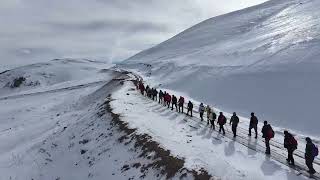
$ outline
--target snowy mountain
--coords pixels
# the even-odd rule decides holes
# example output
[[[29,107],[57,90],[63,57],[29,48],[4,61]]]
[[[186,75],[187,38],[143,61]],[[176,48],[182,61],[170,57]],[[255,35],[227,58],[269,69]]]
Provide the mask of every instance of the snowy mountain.
[[[300,133],[319,136],[317,112],[320,99],[320,86],[318,82],[320,75],[320,10],[320,1],[314,0],[271,0],[263,4],[209,19],[188,29],[172,38],[150,49],[144,51],[132,57],[117,66],[134,70],[145,76],[149,77],[149,82],[156,84],[161,84],[162,87],[184,93],[198,100],[215,106],[229,112],[235,111],[244,116],[248,117],[251,112],[256,112],[260,121],[267,120],[280,127],[293,129]]]
[[[211,176],[205,170],[198,172],[191,168],[186,168],[183,157],[172,156],[169,149],[165,149],[150,136],[130,127],[126,121],[118,114],[114,114],[111,102],[115,100],[111,95],[123,88],[125,83],[131,83],[136,77],[128,72],[109,70],[110,64],[80,59],[59,59],[51,61],[20,67],[1,73],[0,100],[0,180],[28,180],[70,179],[85,180],[90,179],[101,180],[105,179],[116,180],[139,179],[200,179],[197,177],[203,177],[208,180]],[[131,94],[137,94],[131,87],[120,99],[124,99]]]
[[[111,67],[111,64],[83,59],[57,59],[44,63],[39,63],[20,67],[7,71],[0,73],[0,97],[9,95],[18,94],[22,92],[26,93],[30,92],[34,92],[35,90],[40,91],[58,88],[62,88],[67,86],[74,85],[84,84],[104,80],[110,76],[109,71],[106,70]]]
[[[228,125],[225,136],[212,129],[196,117],[191,118],[184,114],[173,111],[162,105],[147,98],[137,91],[133,82],[139,77],[135,74],[126,71],[106,69],[110,65],[93,61],[69,59],[61,59],[17,68],[1,74],[3,79],[2,84],[0,102],[0,142],[0,179],[22,180],[27,179],[41,180],[46,179],[90,179],[101,180],[106,178],[111,180],[142,179],[180,179],[184,180],[199,179],[207,180],[212,179],[292,179],[298,180],[306,179],[307,174],[303,159],[304,147],[304,137],[294,134],[299,142],[299,146],[295,153],[296,165],[295,169],[290,168],[286,162],[286,152],[282,146],[282,134],[275,127],[276,137],[271,141],[272,157],[265,156],[263,138],[251,139],[247,137],[247,119],[241,117],[241,121],[238,138],[233,138]],[[315,158],[315,169],[319,172],[320,164],[320,159]],[[20,83],[15,83],[19,77],[23,77]],[[319,173],[314,177],[319,180]],[[37,82],[31,86],[29,82]],[[247,165],[239,165],[246,161]],[[225,113],[228,118],[231,114]],[[199,116],[195,110],[195,116]]]

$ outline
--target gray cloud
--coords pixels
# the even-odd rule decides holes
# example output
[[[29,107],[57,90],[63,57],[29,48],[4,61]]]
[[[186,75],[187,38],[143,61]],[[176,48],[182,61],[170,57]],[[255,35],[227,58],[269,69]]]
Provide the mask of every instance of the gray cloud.
[[[94,0],[90,1],[82,0],[2,0],[0,3],[0,32],[0,71],[4,69],[26,64],[45,61],[56,58],[73,57],[111,60],[116,61],[122,60],[140,51],[151,47],[169,38],[187,28],[199,22],[208,18],[259,3],[266,0],[230,0],[226,3],[219,0],[138,0],[133,1],[123,0]]]
[[[75,22],[68,23],[56,22],[48,23],[47,25],[51,28],[52,28],[63,31],[87,31],[91,32],[100,31],[120,31],[132,33],[145,32],[157,33],[160,32],[169,32],[169,27],[163,24],[156,24],[152,22],[133,22],[126,20],[110,21],[104,20],[106,21],[99,20],[101,21],[81,22]]]

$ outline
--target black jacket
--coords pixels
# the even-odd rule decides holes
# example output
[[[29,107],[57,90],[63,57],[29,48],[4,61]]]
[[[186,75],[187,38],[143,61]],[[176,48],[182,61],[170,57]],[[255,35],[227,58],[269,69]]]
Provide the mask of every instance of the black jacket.
[[[160,89],[159,96],[161,99],[163,97],[163,93]]]
[[[231,123],[233,127],[236,127],[238,125],[239,121],[239,117],[235,115],[233,115],[230,120],[230,125]]]
[[[215,112],[212,112],[212,120],[216,120],[217,116]]]
[[[305,152],[305,158],[313,158],[311,159],[315,158],[313,156],[313,151],[314,145],[311,141],[309,144],[309,141],[306,145]]]
[[[177,104],[177,100],[176,96],[173,96],[172,98],[172,102],[173,104]]]
[[[251,116],[250,121],[250,127],[252,127],[257,126],[258,122],[258,120],[256,116]]]
[[[188,104],[188,109],[193,109],[193,105],[190,101]]]

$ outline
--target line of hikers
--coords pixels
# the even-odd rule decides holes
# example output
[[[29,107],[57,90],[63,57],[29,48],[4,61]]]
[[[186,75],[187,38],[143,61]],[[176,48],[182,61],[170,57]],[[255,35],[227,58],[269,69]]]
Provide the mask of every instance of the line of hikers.
[[[171,103],[171,111],[175,108],[178,113],[184,113],[184,105],[185,101],[184,97],[180,96],[178,100],[175,95],[171,95],[165,91],[160,90],[160,91],[154,88],[150,88],[147,84],[146,88],[140,80],[137,84],[137,89],[140,90],[141,94],[146,96],[155,101],[159,101],[157,102],[169,108]],[[203,118],[205,111],[207,114],[207,125],[211,124],[210,128],[215,129],[215,120],[217,120],[217,124],[219,127],[219,134],[222,130],[223,135],[225,135],[225,131],[224,126],[227,122],[227,118],[224,116],[223,112],[219,112],[218,118],[217,115],[212,108],[208,104],[206,108],[202,102],[199,106],[199,112],[201,121],[205,120]],[[308,173],[312,174],[317,173],[313,167],[313,162],[316,156],[318,156],[318,147],[314,144],[313,144],[311,139],[308,137],[306,138],[305,159],[305,163],[309,169]],[[298,145],[297,141],[292,134],[287,131],[284,131],[284,148],[286,148],[288,152],[288,156],[287,160],[288,164],[293,166],[295,165],[293,155],[294,151],[296,150]],[[265,120],[264,123],[262,130],[261,129],[262,136],[265,140],[265,144],[266,148],[265,154],[270,155],[270,140],[274,137],[275,133],[270,124]],[[248,136],[251,136],[251,130],[254,129],[255,133],[256,140],[258,136],[258,119],[252,111],[249,126],[249,131]],[[236,138],[237,134],[237,129],[239,122],[239,118],[235,111],[229,121],[233,133],[233,137]],[[186,115],[192,117],[193,107],[193,103],[190,101],[188,101],[187,106],[187,111]]]

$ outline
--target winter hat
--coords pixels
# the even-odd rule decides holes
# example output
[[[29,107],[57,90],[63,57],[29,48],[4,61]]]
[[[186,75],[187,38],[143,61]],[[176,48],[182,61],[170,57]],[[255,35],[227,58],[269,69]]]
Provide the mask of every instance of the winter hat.
[[[310,143],[313,141],[308,137],[306,137],[306,141]]]

